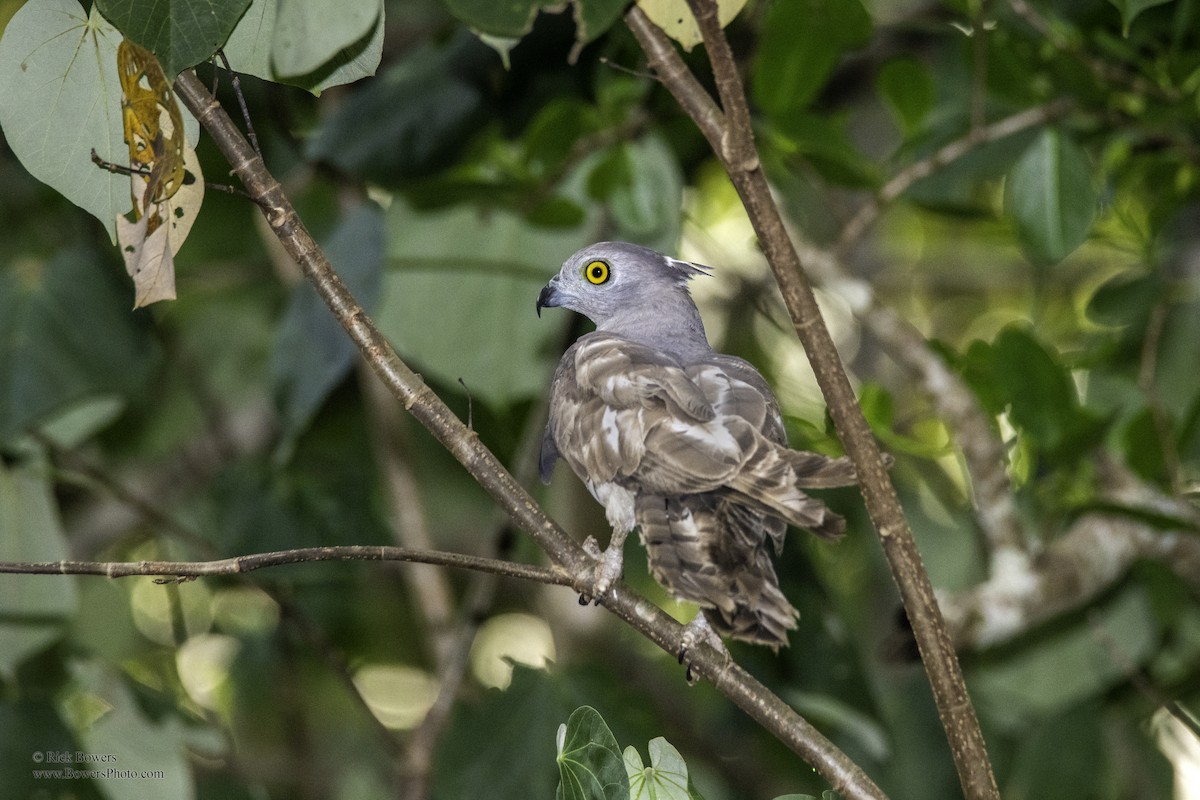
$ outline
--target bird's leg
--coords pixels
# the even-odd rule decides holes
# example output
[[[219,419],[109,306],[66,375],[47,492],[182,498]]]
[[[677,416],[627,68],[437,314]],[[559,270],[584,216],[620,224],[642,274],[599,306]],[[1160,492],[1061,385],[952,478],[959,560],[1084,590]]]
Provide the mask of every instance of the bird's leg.
[[[610,590],[623,573],[623,547],[629,531],[614,527],[608,546],[602,551],[593,537],[588,537],[583,544],[585,551],[597,561],[595,576],[595,597],[597,601]],[[587,600],[581,597],[581,603],[586,604]]]
[[[678,656],[679,663],[684,664],[687,658],[687,653],[701,643],[706,643],[723,656],[727,663],[732,658],[726,646],[707,618],[704,611],[700,610],[694,619],[685,625],[680,640]],[[688,684],[693,685],[696,681],[691,665],[687,662],[685,677]]]

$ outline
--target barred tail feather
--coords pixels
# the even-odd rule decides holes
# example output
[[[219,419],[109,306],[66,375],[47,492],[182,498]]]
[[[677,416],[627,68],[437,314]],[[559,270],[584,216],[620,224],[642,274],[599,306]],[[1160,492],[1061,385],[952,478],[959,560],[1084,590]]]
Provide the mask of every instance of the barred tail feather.
[[[638,497],[637,520],[652,575],[679,600],[695,603],[708,611],[707,617],[718,634],[751,643],[766,645],[776,649],[787,644],[787,632],[795,628],[798,615],[781,591],[767,549],[762,517],[712,495],[695,495],[677,498]]]

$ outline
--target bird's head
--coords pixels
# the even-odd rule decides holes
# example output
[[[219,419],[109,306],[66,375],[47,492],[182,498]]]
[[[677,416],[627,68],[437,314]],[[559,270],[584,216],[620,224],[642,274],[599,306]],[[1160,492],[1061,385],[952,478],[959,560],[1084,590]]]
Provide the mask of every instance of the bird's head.
[[[566,260],[560,270],[540,292],[536,306],[539,317],[542,307],[565,307],[585,315],[603,329],[614,320],[658,313],[669,313],[680,303],[695,312],[686,288],[689,278],[707,273],[696,265],[671,258],[648,248],[624,242],[601,242],[581,249]]]

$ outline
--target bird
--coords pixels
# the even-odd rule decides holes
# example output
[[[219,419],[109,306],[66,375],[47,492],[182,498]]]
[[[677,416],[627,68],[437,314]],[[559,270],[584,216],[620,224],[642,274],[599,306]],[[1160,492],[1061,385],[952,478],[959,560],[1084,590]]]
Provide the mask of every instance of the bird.
[[[844,532],[845,520],[803,489],[852,485],[857,478],[850,460],[789,449],[780,405],[764,377],[749,361],[713,350],[688,287],[691,279],[709,275],[709,268],[627,242],[599,242],[573,253],[538,295],[535,308],[562,307],[583,314],[595,324],[595,331],[580,336],[564,353],[553,375],[539,465],[542,482],[548,483],[558,458],[565,461],[603,508],[612,533],[605,551],[590,536],[584,547],[596,560],[596,597],[603,597],[621,576],[624,541],[635,528],[647,554],[650,573],[674,598],[700,606],[698,614],[686,627],[681,651],[701,639],[726,652],[721,636],[780,649],[799,616],[781,590],[770,551],[780,554],[789,524],[825,539],[836,539]]]

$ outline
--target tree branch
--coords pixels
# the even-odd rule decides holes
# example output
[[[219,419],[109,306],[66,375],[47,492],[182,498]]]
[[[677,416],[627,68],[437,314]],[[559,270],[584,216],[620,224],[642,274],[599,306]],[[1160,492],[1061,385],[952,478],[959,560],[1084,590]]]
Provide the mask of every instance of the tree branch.
[[[1006,452],[990,417],[983,411],[975,395],[959,376],[929,346],[921,333],[893,310],[882,305],[873,289],[866,281],[850,276],[842,260],[835,253],[798,238],[797,245],[801,258],[818,284],[832,289],[849,301],[851,311],[889,356],[917,377],[939,416],[945,421],[962,455],[974,502],[976,518],[985,539],[989,560],[999,554],[1024,552],[1027,544],[1013,499],[1013,488],[1006,469]]]
[[[915,183],[951,163],[982,144],[997,141],[1029,128],[1046,123],[1063,115],[1072,105],[1070,100],[1060,99],[1041,106],[1027,109],[984,126],[971,128],[967,134],[941,147],[928,156],[904,167],[880,187],[873,198],[859,208],[843,227],[836,249],[842,253],[848,252],[875,221],[886,207],[896,200]]]
[[[101,575],[111,578],[135,576],[161,576],[168,579],[189,580],[201,577],[243,574],[266,568],[301,563],[339,561],[378,561],[419,563],[467,569],[553,585],[573,586],[573,579],[561,570],[450,552],[386,546],[347,545],[343,546],[310,547],[260,553],[208,561],[162,561],[106,562],[66,560],[54,562],[18,562],[0,561],[0,574],[64,574]]]
[[[1165,564],[1192,588],[1200,593],[1200,539],[1195,532],[1200,526],[1200,513],[1192,505],[1169,496],[1140,481],[1112,459],[1101,456],[1097,463],[1103,498],[1130,513],[1096,510],[1081,515],[1068,529],[1032,558],[1012,559],[998,563],[987,580],[964,591],[944,594],[940,600],[958,648],[980,649],[1001,644],[1058,615],[1078,609],[1118,581],[1137,560],[1146,559]],[[1138,517],[1138,512],[1180,520],[1180,530],[1156,529]]]
[[[595,562],[552,520],[484,445],[400,358],[345,286],[299,218],[283,190],[218,103],[190,70],[176,77],[175,91],[213,140],[264,214],[266,221],[286,251],[294,259],[387,388],[467,470],[519,527],[528,533],[556,566],[555,573],[579,593],[595,597]],[[838,791],[850,799],[886,797],[857,765],[773,693],[711,647],[703,645],[688,651],[692,672],[709,681],[751,717],[813,766]],[[620,582],[603,599],[603,605],[668,653],[679,653],[684,628],[662,610]]]
[[[877,445],[864,418],[838,354],[757,158],[749,158],[737,147],[725,147],[726,140],[749,136],[748,125],[743,127],[744,93],[712,0],[688,0],[698,21],[729,120],[709,114],[694,119],[720,158],[747,211],[768,261],[771,265],[798,336],[805,349],[844,447],[856,466],[866,507],[873,521],[913,629],[964,792],[970,799],[999,797],[985,745],[945,623],[938,608],[931,585]],[[646,52],[653,70],[686,110],[705,107],[695,96],[703,91],[665,35],[635,6],[625,15],[626,22]],[[713,128],[724,120],[727,124],[719,131]]]

